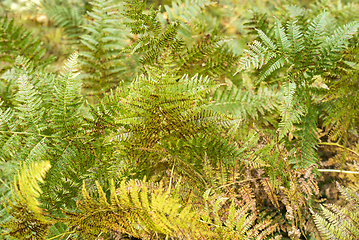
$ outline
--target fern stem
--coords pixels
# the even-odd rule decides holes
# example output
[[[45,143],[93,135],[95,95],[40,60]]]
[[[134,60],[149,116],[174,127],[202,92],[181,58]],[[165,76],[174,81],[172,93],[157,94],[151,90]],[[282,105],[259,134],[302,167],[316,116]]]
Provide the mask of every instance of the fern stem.
[[[5,131],[0,131],[0,133],[7,134],[7,133],[11,134],[26,135],[35,135],[48,138],[55,138],[58,136],[51,136],[40,134],[31,133],[25,132],[21,132]]]
[[[100,234],[96,237],[96,240],[99,239],[99,238],[102,234],[103,232],[101,230]]]
[[[252,178],[250,179],[244,180],[231,182],[231,183],[220,186],[215,189],[215,190],[223,188],[234,184],[246,182],[256,180],[261,179],[263,178]]]
[[[358,153],[355,151],[345,147],[337,143],[333,143],[323,142],[322,143],[318,143],[318,145],[321,145],[334,146],[342,148],[345,150],[347,150],[351,152],[359,157],[359,153]]]
[[[214,226],[219,228],[220,226],[217,225],[210,222],[202,221],[204,220],[199,220],[200,222]]]
[[[4,184],[3,185],[9,189],[12,189],[3,181],[0,177],[0,181]]]
[[[334,169],[316,169],[320,172],[335,172],[344,173],[359,174],[359,172],[353,171],[338,170]]]
[[[174,163],[171,171],[171,175],[169,185],[169,191],[171,188],[173,175],[173,171],[174,171],[175,164]]]
[[[13,134],[17,135],[15,134],[22,135],[34,135],[47,138],[60,138],[60,136],[52,136],[48,135],[40,134],[25,132],[21,132],[5,131],[0,131],[0,134]],[[71,136],[72,139],[75,138],[77,139],[86,138],[85,136]]]
[[[65,232],[55,236],[51,238],[46,239],[48,240],[52,240],[60,237],[66,234],[70,234],[70,235],[76,232],[74,231],[70,232]]]

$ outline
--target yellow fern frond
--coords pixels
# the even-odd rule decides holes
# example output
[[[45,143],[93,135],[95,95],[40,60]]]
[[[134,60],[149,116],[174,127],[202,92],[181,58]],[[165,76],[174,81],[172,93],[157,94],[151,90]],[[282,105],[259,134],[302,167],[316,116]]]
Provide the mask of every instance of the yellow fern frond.
[[[70,228],[85,236],[96,236],[102,232],[116,232],[125,233],[137,238],[146,239],[151,239],[155,236],[169,237],[173,236],[182,237],[189,239],[208,239],[213,235],[206,224],[201,223],[197,213],[190,203],[183,207],[179,198],[171,195],[168,189],[161,184],[157,186],[144,181],[132,180],[128,181],[124,180],[121,182],[120,186],[117,190],[112,179],[110,182],[110,203],[108,203],[106,195],[100,185],[96,183],[98,191],[98,199],[96,200],[90,197],[84,185],[83,190],[83,201],[77,203],[80,212],[76,213],[64,212],[69,217],[63,220]]]
[[[35,162],[28,165],[29,166],[23,165],[15,178],[11,188],[12,199],[4,198],[3,203],[7,212],[12,216],[9,222],[0,225],[9,231],[2,234],[14,237],[18,239],[45,239],[48,233],[50,227],[53,223],[45,218],[39,206],[38,198],[42,192],[38,183],[43,181],[44,176],[51,166],[49,161],[43,161],[41,162]]]

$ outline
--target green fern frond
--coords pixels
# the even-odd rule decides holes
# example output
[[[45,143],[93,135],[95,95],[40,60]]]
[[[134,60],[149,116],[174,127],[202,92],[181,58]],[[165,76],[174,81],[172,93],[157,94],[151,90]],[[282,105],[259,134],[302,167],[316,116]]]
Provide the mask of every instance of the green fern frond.
[[[280,108],[282,119],[280,123],[279,124],[279,137],[281,138],[290,131],[294,123],[296,123],[300,122],[301,116],[303,114],[301,110],[299,109],[295,109],[294,100],[294,96],[296,89],[296,84],[294,83],[288,83],[285,89],[284,94],[285,97],[283,105]]]
[[[309,45],[312,49],[312,51],[311,49],[312,54],[318,54],[318,47],[322,42],[322,38],[325,34],[327,19],[329,16],[327,15],[329,14],[324,12],[324,13],[319,14],[316,18],[313,19],[309,25],[307,30],[304,35],[305,39],[307,40]]]
[[[359,202],[359,195],[355,191],[358,187],[353,187],[352,189],[343,187],[337,183],[338,190],[342,193],[342,197],[350,203],[346,206],[342,207],[332,204],[325,204],[325,206],[321,206],[322,213],[320,214],[312,212],[314,219],[315,223],[321,234],[325,239],[357,239],[359,236],[358,225],[359,215],[357,211]]]
[[[179,59],[178,63],[179,73],[182,74],[189,74],[193,75],[197,73],[205,75],[212,77],[217,77],[230,72],[232,67],[238,58],[225,47],[226,40],[219,38],[215,36],[206,36],[204,39],[190,49],[185,52]]]
[[[338,1],[340,2],[332,1],[319,1],[312,4],[311,5],[311,13],[316,14],[324,11],[328,11],[334,18],[338,20],[338,22],[344,23],[355,20],[356,18],[356,13],[359,8],[359,7],[358,3],[354,2],[344,2]],[[337,27],[335,24],[333,27]]]
[[[278,51],[285,53],[289,51],[292,47],[284,28],[281,23],[278,19],[275,19],[275,27],[274,29],[276,40],[278,43]]]
[[[148,68],[147,77],[143,76],[134,81],[133,86],[127,98],[122,100],[123,109],[137,109],[132,112],[126,110],[124,115],[117,118],[116,123],[124,126],[123,130],[117,129],[127,135],[129,126],[138,137],[142,136],[140,141],[142,146],[155,142],[164,137],[174,134],[183,137],[190,136],[214,123],[224,126],[228,125],[226,118],[209,110],[204,110],[205,95],[212,89],[218,88],[216,84],[210,82],[208,77],[195,76],[191,78],[185,76],[177,83],[174,77],[169,75],[166,71],[153,68]],[[111,135],[109,140],[114,138]],[[120,134],[119,131],[116,135]]]
[[[78,60],[79,54],[76,52],[69,56],[68,61],[64,65],[63,70],[60,74],[60,78],[59,76],[54,83],[53,104],[53,108],[50,115],[54,125],[54,128],[59,127],[57,134],[62,135],[63,132],[65,135],[72,134],[76,134],[73,130],[77,128],[80,121],[79,116],[79,112],[81,111],[83,103],[83,99],[81,95],[81,88],[82,84],[78,77],[77,77],[80,73],[78,67]]]
[[[301,124],[299,126],[300,130],[299,130],[292,135],[296,136],[300,136],[299,139],[300,158],[296,160],[295,165],[305,169],[311,165],[317,163],[319,158],[316,151],[317,147],[318,139],[317,135],[316,122],[317,117],[313,111],[307,114],[302,120]],[[290,161],[290,163],[294,163],[294,161]]]
[[[84,28],[80,27],[85,24],[87,20],[83,16],[85,13],[85,6],[75,3],[69,4],[69,2],[64,2],[60,5],[54,0],[43,0],[41,3],[42,10],[44,11],[48,18],[48,19],[52,21],[55,26],[63,29],[64,39],[67,47],[74,48],[79,48],[80,38],[84,33]]]
[[[201,14],[204,7],[214,5],[215,3],[214,1],[204,0],[187,0],[183,2],[181,1],[177,1],[172,2],[172,6],[165,5],[164,7],[168,16],[169,21],[174,21],[179,20],[185,22],[190,22],[191,19],[196,18],[197,15]]]
[[[21,27],[15,25],[13,18],[10,20],[6,17],[0,21],[0,63],[1,61],[0,73],[4,73],[7,69],[11,68],[15,60],[18,55],[22,55],[36,62],[38,66],[44,66],[50,63],[54,59],[45,59],[44,55],[46,51],[41,42],[35,38],[26,30]]]
[[[238,71],[237,72],[242,70],[251,68],[252,67],[257,69],[260,68],[274,57],[276,57],[276,54],[267,54],[268,50],[268,48],[264,46],[262,46],[261,42],[254,40],[249,50],[246,49],[244,50],[245,56],[242,56],[239,61],[240,68],[236,70]],[[271,42],[268,42],[269,45],[275,49],[277,47],[271,45]],[[267,39],[263,37],[265,42]],[[259,31],[260,35],[263,32]]]
[[[321,217],[319,214],[313,213],[314,221],[317,227],[320,232],[322,237],[324,237],[324,239],[334,239],[338,240],[340,239],[337,235],[335,231],[335,226],[332,225],[325,220],[325,218]]]
[[[52,165],[46,178],[46,182],[42,186],[45,191],[41,196],[41,200],[50,212],[57,212],[61,207],[75,205],[73,198],[78,196],[78,182],[81,183],[83,179],[79,180],[78,172],[86,171],[92,167],[93,158],[88,150],[90,146],[83,143],[79,138],[79,133],[84,131],[83,116],[85,112],[84,103],[81,93],[81,82],[77,77],[78,73],[77,53],[73,53],[65,64],[63,71],[59,75],[44,73],[41,69],[35,68],[24,58],[18,57],[16,65],[6,76],[9,81],[14,81],[16,85],[10,89],[15,92],[14,97],[2,115],[4,121],[1,125],[3,129],[0,135],[2,140],[0,144],[1,150],[1,158],[6,161],[10,161],[16,163],[43,160],[50,160]],[[7,120],[10,116],[13,120],[14,125],[7,124]],[[60,189],[53,189],[51,184],[56,184]],[[84,134],[80,139],[87,139]]]
[[[293,50],[293,52],[290,52],[291,57],[297,57],[293,55],[298,53],[302,52],[303,48],[304,48],[303,43],[304,45],[303,33],[302,33],[299,25],[298,25],[296,20],[288,21],[287,25],[288,33],[288,42],[289,40]]]
[[[12,142],[11,138],[15,137],[10,134],[11,131],[15,130],[16,126],[15,124],[14,126],[14,112],[13,110],[9,108],[5,110],[5,111],[0,108],[0,129],[1,133],[0,136],[0,140],[1,146],[0,144],[1,149],[0,154],[0,158],[2,161],[6,161],[6,160],[11,158],[9,153],[12,152],[14,153],[14,149],[9,149],[10,144],[7,143]]]
[[[123,18],[121,18],[119,11],[122,10],[122,5],[116,4],[112,1],[98,0],[91,2],[92,10],[88,14],[92,21],[90,21],[83,27],[87,32],[87,34],[81,36],[81,43],[79,55],[79,61],[81,65],[82,75],[82,79],[84,82],[85,93],[91,96],[103,96],[103,93],[116,86],[119,82],[120,76],[132,75],[133,73],[128,72],[124,73],[126,70],[126,65],[132,64],[123,55],[121,51],[127,46],[127,42],[129,38],[129,30],[123,27],[119,28],[119,22],[123,22]]]
[[[268,112],[273,112],[279,108],[279,103],[282,101],[281,94],[270,89],[266,87],[261,87],[255,92],[245,89],[240,89],[234,86],[224,88],[220,88],[214,92],[214,93],[210,98],[209,108],[220,112],[227,113],[240,119],[245,119],[249,118],[257,120]]]
[[[17,82],[19,89],[16,95],[16,100],[18,103],[16,109],[18,113],[17,115],[21,121],[20,125],[30,127],[34,127],[39,134],[44,128],[43,123],[43,119],[44,113],[42,108],[41,110],[41,105],[42,101],[39,93],[35,90],[33,85],[29,81],[28,77],[25,75],[23,75],[18,78]]]
[[[181,23],[179,31],[179,35],[185,40],[187,45],[191,45],[194,43],[187,40],[192,39],[188,36],[191,36],[203,33],[203,29],[205,28],[204,23],[204,12],[208,8],[215,5],[217,2],[206,0],[190,0],[182,1],[178,0],[172,2],[171,6],[164,5],[165,12],[158,15],[160,23],[164,24],[168,21],[173,22],[177,21]]]
[[[287,61],[285,56],[279,56],[275,58],[274,58],[269,61],[267,66],[265,66],[260,74],[258,79],[257,82],[258,83],[262,81],[272,74],[274,72],[277,70],[281,69],[285,64]]]
[[[65,144],[61,141],[56,141],[52,143],[49,153],[51,153],[51,164],[52,166],[45,178],[45,183],[41,186],[43,190],[40,200],[42,201],[42,205],[48,212],[61,217],[61,209],[72,209],[76,207],[75,199],[79,197],[81,193],[81,184],[83,180],[78,176],[86,173],[93,165],[95,161],[84,145],[80,145],[77,141],[70,144],[66,141]],[[53,146],[56,146],[55,150]],[[52,186],[58,186],[55,188]]]
[[[265,35],[269,33],[270,29],[266,26],[268,26],[268,20],[267,13],[265,13],[257,11],[250,10],[251,16],[248,20],[243,23],[245,29],[249,36],[250,35],[259,35],[259,32],[263,32]]]
[[[150,10],[150,14],[143,13],[146,7],[146,3],[144,1],[140,0],[136,0],[132,1],[126,0],[125,3],[125,7],[126,7],[124,15],[128,18],[132,20],[132,22],[125,23],[127,26],[131,28],[131,33],[138,34],[150,33],[153,32],[154,36],[158,36],[160,34],[161,30],[161,23],[157,20],[157,15],[159,11],[152,11],[153,9],[151,6]]]
[[[342,27],[338,27],[334,32],[335,33],[331,36],[326,38],[326,42],[325,43],[321,49],[321,60],[320,64],[324,66],[332,67],[332,63],[333,61],[337,61],[341,58],[341,54],[340,53],[346,49],[347,49],[349,44],[348,39],[351,39],[353,36],[357,31],[359,26],[359,22],[352,22],[347,24]]]
[[[209,34],[205,36],[201,36],[196,44],[187,44],[194,45],[187,49],[184,42],[179,33],[181,29],[181,21],[178,20],[170,21],[166,24],[163,20],[163,16],[151,8],[148,13],[144,13],[145,5],[138,1],[132,1],[125,6],[131,9],[126,10],[125,16],[133,21],[125,24],[132,29],[132,33],[139,34],[139,37],[136,42],[126,49],[132,53],[138,53],[142,55],[140,60],[140,64],[154,66],[158,65],[166,52],[170,51],[172,55],[178,58],[173,64],[173,67],[177,67],[179,75],[189,74],[191,76],[198,74],[217,77],[228,73],[236,61],[238,57],[228,50],[225,44],[226,40],[215,36],[218,34]],[[209,4],[202,1],[196,1],[193,7],[198,8],[197,11],[201,11],[201,7]]]
[[[311,78],[316,74],[321,74],[329,69],[333,69],[341,55],[339,52],[347,48],[349,41],[357,30],[358,26],[357,22],[353,22],[346,25],[342,28],[337,28],[333,34],[328,33],[326,27],[330,18],[327,13],[323,13],[314,18],[307,26],[304,22],[299,22],[296,15],[289,19],[285,29],[282,23],[277,19],[274,28],[274,36],[272,37],[260,30],[257,30],[261,41],[256,40],[249,46],[250,50],[245,50],[245,55],[241,57],[237,72],[250,68],[252,66],[263,69],[259,73],[258,83],[262,81],[276,71],[285,67],[288,69],[287,74],[294,76],[298,82],[303,80],[301,76],[307,81],[311,82]],[[312,64],[318,61],[322,63],[317,65]]]

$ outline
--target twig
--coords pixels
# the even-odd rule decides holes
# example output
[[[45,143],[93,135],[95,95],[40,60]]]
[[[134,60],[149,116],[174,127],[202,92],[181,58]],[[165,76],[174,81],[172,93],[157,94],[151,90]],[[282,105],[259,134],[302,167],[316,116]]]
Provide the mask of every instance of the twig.
[[[359,172],[353,171],[338,170],[334,169],[316,169],[320,172],[331,172],[346,173],[355,174],[359,174]]]
[[[46,239],[48,240],[52,240],[60,237],[66,234],[69,234],[72,235],[70,234],[75,233],[75,231],[71,231],[73,232],[68,232],[62,233],[51,238]]]
[[[337,143],[333,143],[323,142],[322,143],[318,143],[318,145],[322,145],[333,146],[339,147],[345,150],[347,150],[356,155],[359,157],[359,153],[358,153],[355,151],[345,147]]]

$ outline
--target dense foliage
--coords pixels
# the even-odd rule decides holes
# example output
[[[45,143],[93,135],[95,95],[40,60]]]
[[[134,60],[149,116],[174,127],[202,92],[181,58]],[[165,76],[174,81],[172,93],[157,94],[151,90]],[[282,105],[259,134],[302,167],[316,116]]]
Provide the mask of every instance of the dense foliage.
[[[215,1],[200,0],[154,1],[154,6],[139,0],[76,0],[8,1],[0,1],[0,168],[2,203],[0,210],[0,239],[354,239],[358,239],[358,166],[355,161],[359,157],[358,108],[359,96],[358,71],[359,37],[358,4],[324,1],[315,4],[287,5],[269,1],[255,1],[256,7],[242,1]],[[345,204],[333,197],[338,191],[350,204]],[[333,189],[333,178],[338,181]]]

